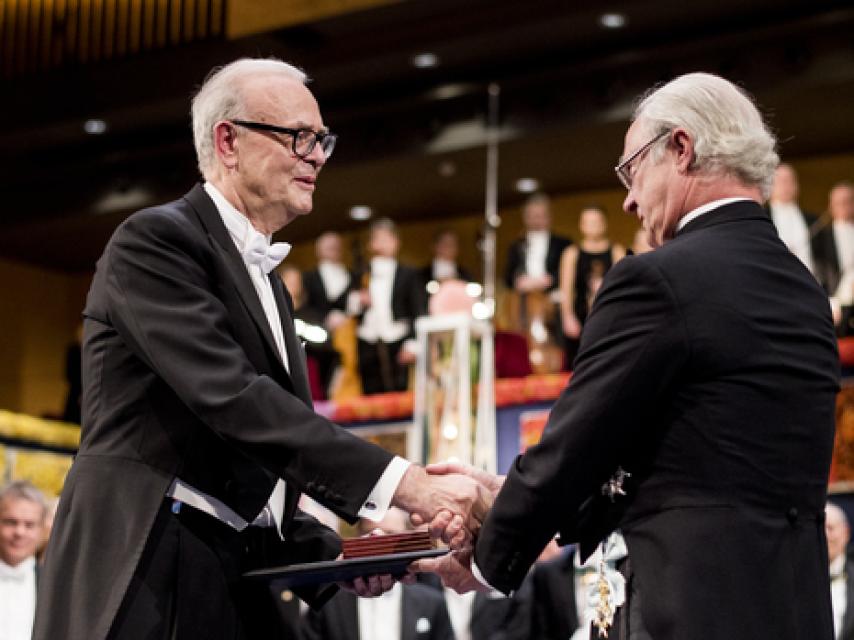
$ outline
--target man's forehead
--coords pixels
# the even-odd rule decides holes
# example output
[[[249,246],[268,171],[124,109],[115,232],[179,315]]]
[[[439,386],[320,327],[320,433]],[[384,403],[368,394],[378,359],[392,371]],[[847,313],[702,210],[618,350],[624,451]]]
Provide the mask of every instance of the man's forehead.
[[[244,87],[244,97],[247,108],[258,115],[280,120],[284,117],[288,119],[288,124],[296,126],[318,126],[322,123],[318,105],[314,97],[307,87],[297,79],[279,75],[267,77],[258,77],[250,79]]]
[[[623,152],[620,157],[623,157],[631,153],[638,144],[638,140],[644,137],[644,126],[640,119],[633,121],[628,129],[624,137],[624,143]]]
[[[0,517],[8,517],[12,515],[16,517],[20,517],[22,513],[39,516],[43,508],[41,504],[25,498],[13,497],[8,497],[0,500]]]

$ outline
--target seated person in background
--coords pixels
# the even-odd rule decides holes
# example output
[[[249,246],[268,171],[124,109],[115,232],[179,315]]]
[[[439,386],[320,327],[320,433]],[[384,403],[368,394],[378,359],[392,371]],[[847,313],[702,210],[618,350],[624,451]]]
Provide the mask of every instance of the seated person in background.
[[[302,637],[307,640],[455,640],[444,599],[440,593],[426,585],[396,583],[392,589],[378,598],[365,599],[356,597],[353,593],[341,590],[319,611],[309,610],[302,624]],[[359,526],[363,535],[378,527],[385,533],[399,533],[406,530],[406,514],[398,509],[392,508],[383,520],[376,524],[363,520]]]
[[[836,184],[829,193],[828,204],[829,223],[816,234],[814,260],[816,268],[816,275],[830,297],[834,320],[841,335],[848,335],[852,329],[849,325],[850,308],[854,302],[854,184],[844,181]]]
[[[35,554],[42,540],[42,532],[47,511],[47,503],[42,493],[28,482],[20,481],[9,485],[0,492],[0,639],[5,640],[31,640],[36,601],[37,567]]]
[[[854,562],[848,559],[846,554],[848,543],[850,539],[850,530],[848,520],[843,510],[838,505],[827,503],[825,527],[828,544],[828,552],[831,586],[831,598],[833,611],[834,633],[835,640],[854,640]]]
[[[510,245],[505,272],[505,283],[507,287],[520,293],[539,292],[553,291],[558,285],[560,259],[564,249],[572,243],[570,239],[551,234],[551,224],[550,199],[544,194],[538,193],[529,197],[523,208],[524,237],[517,240]]]
[[[767,207],[780,238],[793,254],[803,262],[811,272],[815,274],[814,255],[814,240],[817,229],[817,215],[802,211],[798,204],[799,186],[797,174],[792,166],[783,162],[775,170],[772,191]]]
[[[607,236],[607,222],[605,210],[598,206],[589,206],[581,211],[579,225],[582,238],[579,244],[567,247],[562,254],[560,264],[560,304],[562,327],[565,338],[565,367],[570,369],[578,348],[580,333],[605,274],[612,266],[627,254],[624,247],[609,240]]]
[[[417,349],[414,339],[414,320],[426,313],[426,292],[416,269],[397,263],[400,242],[395,224],[386,218],[376,220],[371,226],[369,237],[369,251],[372,256],[368,270],[362,277],[362,285],[357,302],[361,314],[357,330],[359,371],[364,394],[406,390],[408,385],[408,365],[414,363]]]
[[[459,240],[456,232],[448,228],[439,230],[434,236],[433,243],[433,261],[421,269],[421,277],[426,286],[431,282],[441,283],[445,281],[457,279],[467,282],[472,281],[471,273],[456,263],[459,251]],[[435,291],[429,291],[430,287],[427,288],[430,293],[435,293]]]
[[[342,239],[339,233],[327,232],[318,237],[315,244],[315,251],[317,259],[317,268],[302,275],[305,293],[305,306],[322,319],[322,325],[331,333],[347,319],[346,312],[348,295],[355,287],[355,277],[342,261]]]

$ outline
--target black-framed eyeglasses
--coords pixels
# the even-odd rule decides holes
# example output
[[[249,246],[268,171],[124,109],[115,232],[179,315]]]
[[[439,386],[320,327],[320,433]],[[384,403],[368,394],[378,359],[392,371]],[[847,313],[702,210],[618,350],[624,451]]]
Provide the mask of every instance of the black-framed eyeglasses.
[[[276,133],[290,136],[293,153],[302,159],[310,155],[318,143],[326,160],[331,156],[337,141],[337,135],[330,132],[318,132],[305,128],[290,128],[264,123],[234,119],[228,122],[252,130]]]
[[[666,130],[657,135],[639,148],[627,158],[621,161],[614,169],[617,176],[620,181],[627,190],[631,190],[633,178],[635,173],[634,169],[640,164],[641,156],[648,150],[658,141],[669,134],[671,130]],[[638,158],[638,162],[634,165],[631,164]]]

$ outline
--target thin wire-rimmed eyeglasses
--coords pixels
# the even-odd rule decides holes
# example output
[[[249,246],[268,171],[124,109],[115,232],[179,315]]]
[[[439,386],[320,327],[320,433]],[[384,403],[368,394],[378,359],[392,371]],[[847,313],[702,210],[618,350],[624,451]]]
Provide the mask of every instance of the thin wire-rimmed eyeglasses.
[[[666,130],[657,135],[639,148],[627,158],[621,161],[614,169],[617,176],[620,181],[627,190],[631,190],[634,173],[631,163],[635,160],[640,158],[651,146],[661,139],[669,134],[671,130]],[[639,165],[640,159],[637,164]]]
[[[295,129],[264,123],[234,119],[228,122],[252,130],[269,132],[287,135],[291,137],[291,146],[294,154],[304,160],[314,149],[318,142],[326,160],[330,157],[337,141],[337,136],[330,132],[316,132],[310,129],[302,128]]]

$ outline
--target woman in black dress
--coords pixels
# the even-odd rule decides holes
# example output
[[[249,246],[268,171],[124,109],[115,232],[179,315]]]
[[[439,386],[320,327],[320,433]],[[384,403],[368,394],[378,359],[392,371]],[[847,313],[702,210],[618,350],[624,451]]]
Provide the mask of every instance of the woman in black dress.
[[[607,222],[605,210],[597,206],[590,206],[581,211],[579,226],[582,238],[578,244],[574,244],[565,249],[561,257],[560,270],[560,301],[562,326],[565,340],[565,354],[564,365],[566,369],[570,369],[578,348],[578,339],[583,326],[605,274],[615,263],[627,254],[624,247],[609,240],[607,236]]]

